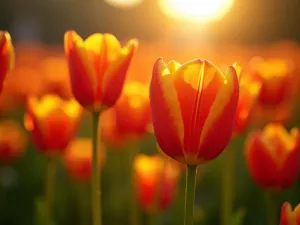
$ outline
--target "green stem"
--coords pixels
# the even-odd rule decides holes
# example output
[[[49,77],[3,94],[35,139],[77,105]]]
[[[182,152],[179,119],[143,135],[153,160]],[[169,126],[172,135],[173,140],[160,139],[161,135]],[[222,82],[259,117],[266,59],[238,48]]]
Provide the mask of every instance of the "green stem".
[[[276,202],[274,198],[274,195],[270,192],[266,192],[266,203],[267,213],[268,225],[276,225],[278,224],[276,216],[277,214],[276,206]]]
[[[232,149],[226,149],[224,152],[223,164],[222,169],[222,197],[221,218],[221,224],[224,225],[231,225],[231,216],[233,207],[234,191],[234,187],[235,181],[234,183],[235,169],[235,151]]]
[[[194,204],[195,194],[196,180],[197,166],[195,166],[187,165],[186,182],[185,204],[185,208],[184,225],[193,225],[193,218]]]
[[[53,157],[49,157],[47,161],[47,167],[45,185],[45,197],[46,205],[48,212],[49,217],[52,218],[52,211],[54,196],[55,177],[56,169],[56,165],[55,158]]]
[[[89,223],[89,219],[88,214],[89,213],[88,208],[87,196],[86,197],[87,193],[86,188],[87,188],[86,183],[76,183],[75,185],[77,186],[77,190],[78,204],[78,208],[80,216],[80,224],[83,225],[87,224]]]
[[[136,144],[130,148],[129,151],[129,158],[128,163],[130,170],[130,176],[131,180],[130,185],[130,199],[131,203],[130,216],[130,224],[133,225],[139,225],[140,223],[140,218],[136,197],[136,191],[134,183],[135,179],[134,162],[136,155],[139,151],[139,146]]]
[[[92,194],[91,192],[92,197],[91,201],[93,225],[101,225],[101,206],[100,185],[100,169],[98,165],[98,140],[99,136],[98,132],[99,114],[100,113],[93,113],[93,134],[92,139],[93,143],[93,147],[92,168]]]

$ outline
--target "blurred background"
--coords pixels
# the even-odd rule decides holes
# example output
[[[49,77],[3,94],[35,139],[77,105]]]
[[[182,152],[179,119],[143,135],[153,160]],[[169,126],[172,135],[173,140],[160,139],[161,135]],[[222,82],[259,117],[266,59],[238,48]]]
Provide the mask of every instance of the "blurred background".
[[[123,43],[132,38],[137,38],[140,44],[128,73],[128,79],[148,84],[153,64],[158,57],[162,57],[167,61],[174,59],[182,63],[197,57],[210,60],[223,69],[225,65],[239,62],[245,71],[250,71],[253,60],[259,57],[267,59],[275,58],[291,62],[293,78],[296,87],[292,99],[292,108],[275,106],[271,111],[272,116],[258,117],[259,122],[251,125],[246,132],[234,140],[229,147],[236,150],[235,197],[234,210],[239,224],[252,225],[268,224],[265,218],[266,210],[264,199],[264,191],[257,186],[250,177],[244,158],[244,143],[249,131],[255,127],[261,127],[268,122],[279,121],[285,124],[287,128],[300,126],[299,111],[299,88],[300,32],[299,26],[300,16],[300,0],[283,1],[277,0],[188,0],[25,0],[1,0],[0,5],[0,29],[9,31],[16,50],[16,60],[15,67],[8,76],[0,101],[0,115],[3,120],[15,120],[24,130],[23,119],[26,111],[24,101],[28,94],[41,95],[52,91],[68,98],[71,94],[67,66],[65,59],[63,46],[65,30],[75,30],[83,39],[96,32],[113,34]],[[0,165],[0,225],[25,225],[40,224],[39,219],[43,207],[39,203],[39,198],[43,195],[46,164],[46,159],[39,153],[28,135],[28,139],[24,154],[13,163]],[[126,152],[132,150],[130,145],[121,150],[106,144],[106,163],[102,170],[103,196],[103,212],[104,224],[128,224],[128,192],[131,186],[123,185],[131,182],[130,173],[126,172],[128,168]],[[74,181],[65,171],[62,160],[58,160],[54,205],[55,225],[77,225],[90,224],[89,203],[89,182]],[[195,214],[195,224],[215,225],[220,223],[222,155],[217,159],[199,167],[199,173],[197,182]],[[183,225],[184,174],[178,186],[178,192],[173,204],[160,215],[159,220],[164,225]],[[293,187],[280,193],[277,197],[278,212],[283,201],[289,201],[294,205],[300,201],[300,179]],[[157,147],[153,134],[148,134],[138,142],[140,151],[149,155],[157,153]],[[84,114],[77,137],[91,138],[91,119],[88,113]],[[147,222],[147,213],[141,211],[142,220]]]

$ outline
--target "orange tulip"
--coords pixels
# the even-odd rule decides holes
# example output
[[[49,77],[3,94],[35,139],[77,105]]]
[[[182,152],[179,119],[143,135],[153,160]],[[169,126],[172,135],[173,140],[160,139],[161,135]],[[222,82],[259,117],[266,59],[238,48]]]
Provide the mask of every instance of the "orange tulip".
[[[89,139],[85,138],[81,138],[75,140],[71,142],[64,155],[64,164],[67,171],[70,176],[74,179],[80,181],[86,181],[91,179],[92,171],[92,141]],[[104,147],[100,146],[98,150],[99,154],[98,155],[99,159],[98,163],[100,169],[102,167],[104,163],[105,157]]]
[[[129,66],[132,58],[137,47],[137,40],[130,40],[126,46],[122,48],[118,40],[112,34],[102,34],[98,33],[92,35],[83,41],[81,37],[74,31],[68,31],[65,35],[65,52],[69,67],[70,76],[72,91],[74,96],[81,105],[91,111],[95,112],[99,112],[114,105],[120,96]]]
[[[249,75],[243,74],[243,75],[238,77],[240,77],[239,85],[240,85],[239,99],[234,123],[234,127],[233,132],[235,135],[244,132],[247,128],[252,117],[260,91],[261,87],[261,82],[258,81],[251,78]]]
[[[292,66],[289,62],[282,60],[278,59],[274,59],[266,60],[260,59],[252,63],[253,75],[262,82],[262,86],[259,98],[260,103],[267,105],[276,105],[281,103],[287,100],[291,95],[293,91],[292,83],[293,81],[292,70]]]
[[[280,221],[280,225],[300,225],[300,204],[297,205],[293,211],[291,205],[287,202],[285,202],[282,206],[281,210]]]
[[[263,131],[256,131],[250,134],[246,142],[246,146],[245,153],[246,159],[250,173],[255,182],[263,188],[274,190],[280,190],[288,188],[295,182],[299,171],[300,161],[300,141],[299,132],[296,128],[291,130],[290,135],[281,124],[270,124],[265,127]]]
[[[141,83],[132,81],[126,84],[124,90],[121,95],[115,106],[103,113],[102,122],[102,127],[104,139],[112,144],[118,144],[116,143],[126,142],[132,139],[141,137],[148,133],[151,122],[151,114],[150,103],[147,86]],[[104,114],[110,114],[109,116]]]
[[[175,196],[180,173],[180,169],[178,165],[159,156],[154,156],[138,155],[134,161],[135,179],[135,183],[136,189],[137,199],[142,209],[151,214],[160,212],[168,207],[172,202]]]
[[[3,85],[4,80],[6,75],[9,71],[9,70],[13,68],[14,64],[14,50],[9,33],[5,31],[0,31],[0,92],[2,91]]]
[[[162,59],[158,59],[154,65],[150,90],[150,100],[151,104],[154,130],[159,146],[165,154],[185,164],[196,165],[213,159],[219,155],[224,149],[231,138],[234,120],[238,101],[239,91],[238,77],[233,66],[229,66],[224,75],[215,65],[208,61],[197,59],[193,60],[182,65],[177,62],[171,61],[166,65]]]
[[[55,95],[46,95],[39,99],[39,98],[31,96],[27,98],[27,113],[25,116],[25,125],[27,129],[31,132],[33,139],[40,151],[50,154],[55,154],[64,151],[68,145],[70,141],[75,135],[80,121],[82,109],[80,105],[73,99],[68,100],[64,100],[59,97]]]
[[[26,137],[23,131],[21,130],[20,126],[13,121],[5,121],[0,123],[0,164],[7,164],[11,163],[17,159],[22,156],[26,149],[25,147],[26,143]]]

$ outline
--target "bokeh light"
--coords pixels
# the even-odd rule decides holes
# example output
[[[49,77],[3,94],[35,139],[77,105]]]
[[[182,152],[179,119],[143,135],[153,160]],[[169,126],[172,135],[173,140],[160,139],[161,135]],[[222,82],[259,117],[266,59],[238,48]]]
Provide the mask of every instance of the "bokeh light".
[[[159,5],[164,14],[170,17],[177,19],[186,21],[199,22],[205,23],[218,20],[222,18],[228,13],[232,6],[235,0],[159,0]]]
[[[142,0],[106,0],[104,1],[111,5],[115,7],[122,8],[131,8],[136,6],[142,3],[144,1]]]

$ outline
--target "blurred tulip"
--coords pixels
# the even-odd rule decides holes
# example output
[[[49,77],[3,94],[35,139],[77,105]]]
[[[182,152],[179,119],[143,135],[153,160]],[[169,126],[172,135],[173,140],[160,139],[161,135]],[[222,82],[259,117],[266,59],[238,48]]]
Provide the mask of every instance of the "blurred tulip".
[[[14,161],[22,156],[26,149],[26,142],[27,142],[25,133],[24,133],[19,125],[13,121],[4,121],[0,123],[0,164],[8,164],[14,162]]]
[[[264,60],[260,58],[255,58],[257,59],[252,60],[251,66],[253,71],[253,76],[262,81],[262,86],[259,98],[260,103],[267,105],[277,105],[287,100],[292,94],[294,90],[293,85],[293,75],[292,77],[293,66],[291,62],[283,60],[277,59]]]
[[[280,221],[280,225],[300,225],[300,204],[296,206],[294,210],[293,211],[291,205],[287,202],[285,202],[282,206],[281,210]]]
[[[76,99],[65,100],[55,95],[46,95],[39,99],[39,98],[32,96],[28,97],[27,102],[27,113],[25,116],[25,126],[27,130],[31,132],[33,139],[39,150],[45,153],[52,155],[64,151],[76,133],[78,128],[81,117],[82,109],[80,105],[74,100]]]
[[[261,82],[252,79],[249,75],[243,74],[240,78],[239,84],[240,86],[239,99],[234,123],[233,134],[236,135],[241,133],[245,131],[247,128],[252,118],[256,104],[261,88]]]
[[[65,35],[65,52],[68,62],[72,89],[73,95],[82,106],[93,112],[99,112],[114,105],[120,96],[130,63],[137,47],[137,40],[134,39],[130,40],[126,46],[122,48],[118,40],[112,34],[102,34],[98,33],[90,36],[84,41],[75,31],[68,31]]]
[[[101,123],[104,139],[110,143],[110,144],[119,146],[126,143],[132,139],[138,138],[143,136],[149,132],[149,128],[151,124],[151,114],[150,103],[147,86],[139,82],[131,81],[126,84],[120,98],[117,102],[115,106],[103,113]]]
[[[291,129],[290,135],[281,124],[270,124],[265,127],[263,131],[256,131],[250,134],[246,142],[245,151],[245,155],[249,170],[252,177],[258,185],[265,189],[276,190],[280,190],[288,188],[295,182],[299,171],[300,161],[300,142],[299,131],[296,129]]]
[[[216,158],[224,149],[230,140],[238,101],[239,91],[238,77],[233,66],[229,66],[224,75],[215,65],[208,61],[197,59],[193,60],[182,65],[174,61],[169,62],[166,66],[162,59],[158,59],[154,65],[150,90],[150,98],[152,110],[154,132],[160,147],[165,154],[185,164],[192,165],[196,165]]]
[[[7,73],[13,68],[14,64],[14,49],[12,44],[10,35],[8,32],[4,31],[0,31],[0,92],[2,91],[3,85],[4,80]]]
[[[74,179],[80,181],[87,181],[91,179],[92,171],[92,143],[91,139],[84,138],[80,138],[71,142],[65,153],[64,157],[64,161],[65,167],[69,175]],[[105,150],[103,145],[99,145],[98,154],[99,159],[98,163],[100,169],[103,165],[105,160]]]
[[[165,209],[172,204],[176,194],[177,184],[179,179],[180,173],[180,169],[178,165],[159,156],[154,156],[138,155],[134,161],[135,179],[136,192],[139,203],[143,210],[150,214],[158,213]]]

